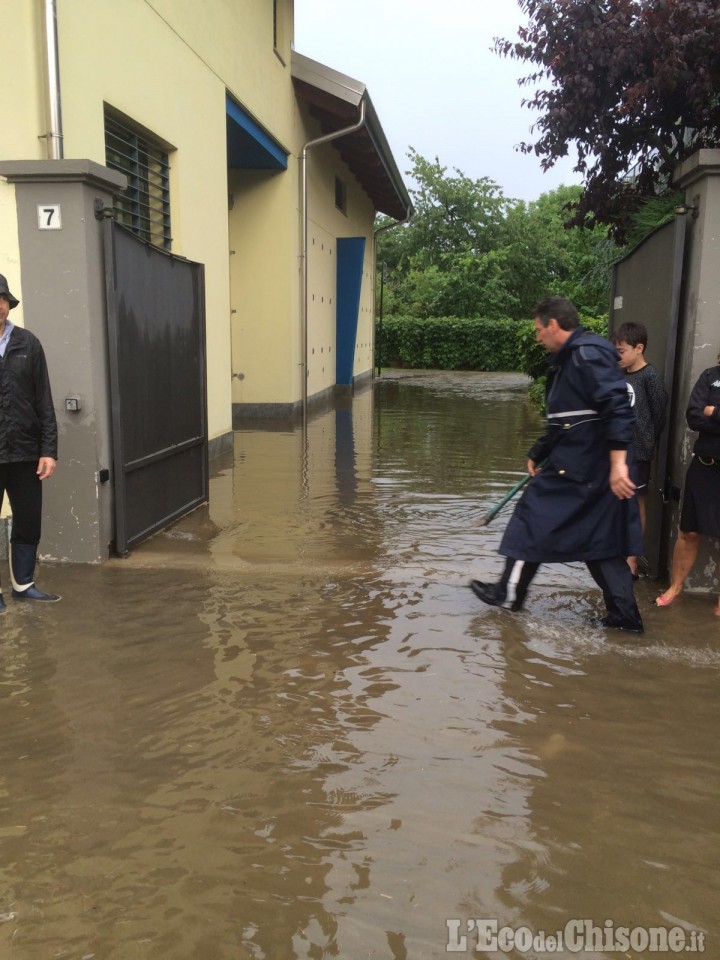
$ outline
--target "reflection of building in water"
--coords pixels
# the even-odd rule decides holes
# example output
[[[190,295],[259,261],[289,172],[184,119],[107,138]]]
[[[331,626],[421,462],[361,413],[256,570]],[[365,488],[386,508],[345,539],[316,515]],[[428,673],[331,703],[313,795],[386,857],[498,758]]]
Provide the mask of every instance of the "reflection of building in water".
[[[344,560],[348,562],[373,558],[377,526],[373,504],[373,446],[372,389],[358,392],[350,405],[343,403],[310,419],[305,435],[302,430],[239,430],[234,433],[234,465],[223,470],[211,490],[210,516],[220,531],[209,546],[217,563],[228,556],[250,563],[276,561],[305,563]],[[231,508],[225,497],[216,497],[216,492],[232,483]]]

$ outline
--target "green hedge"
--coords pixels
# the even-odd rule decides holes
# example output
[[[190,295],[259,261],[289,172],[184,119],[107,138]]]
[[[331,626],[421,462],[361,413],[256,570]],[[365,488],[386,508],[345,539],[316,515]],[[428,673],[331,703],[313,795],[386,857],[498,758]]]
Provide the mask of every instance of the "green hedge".
[[[411,368],[492,371],[518,370],[518,322],[510,319],[462,318],[453,317],[419,318],[408,316],[390,316],[377,323],[376,342],[378,353],[378,361],[381,366],[397,366]]]
[[[420,318],[409,316],[390,316],[377,323],[376,333],[377,363],[381,366],[396,366],[417,369],[446,369],[492,371],[521,371],[536,379],[545,374],[548,353],[535,339],[534,322],[504,319],[446,317]],[[588,329],[603,336],[607,335],[608,318],[583,316],[580,321]]]

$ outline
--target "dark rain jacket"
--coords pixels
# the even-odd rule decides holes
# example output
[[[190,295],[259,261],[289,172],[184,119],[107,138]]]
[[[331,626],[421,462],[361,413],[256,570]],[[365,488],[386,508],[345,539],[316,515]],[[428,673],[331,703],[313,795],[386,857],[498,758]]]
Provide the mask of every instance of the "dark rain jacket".
[[[686,411],[686,419],[690,428],[698,432],[698,437],[694,445],[693,451],[696,455],[720,460],[720,365],[704,370],[693,389],[689,399]],[[715,406],[714,413],[709,417],[704,414],[705,406]]]
[[[547,431],[530,450],[528,456],[537,464],[545,460],[542,470],[531,479],[507,526],[499,552],[507,557],[534,562],[562,562],[596,560],[631,555],[641,555],[643,551],[638,507],[635,499],[619,500],[609,487],[610,449],[627,449],[632,441],[635,418],[629,403],[625,377],[618,363],[617,351],[609,341],[578,327],[559,351],[551,355],[546,394]]]
[[[57,460],[57,426],[45,356],[39,340],[28,330],[15,326],[11,332],[4,356],[0,360],[0,463],[37,460],[41,457],[51,457]]]

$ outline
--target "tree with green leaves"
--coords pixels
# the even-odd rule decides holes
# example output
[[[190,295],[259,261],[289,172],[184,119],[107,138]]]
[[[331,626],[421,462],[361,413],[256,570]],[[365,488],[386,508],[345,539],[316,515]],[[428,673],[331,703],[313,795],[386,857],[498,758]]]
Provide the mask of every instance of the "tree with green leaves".
[[[408,173],[416,186],[410,190],[417,213],[410,222],[378,235],[378,259],[386,262],[388,280],[384,292],[384,313],[429,317],[528,318],[535,303],[550,291],[571,297],[581,310],[594,314],[608,311],[610,260],[615,251],[601,230],[566,230],[567,205],[579,199],[580,187],[561,187],[530,203],[508,199],[494,182],[486,178],[472,180],[457,169],[450,175],[437,159],[431,163],[411,149],[412,168]]]

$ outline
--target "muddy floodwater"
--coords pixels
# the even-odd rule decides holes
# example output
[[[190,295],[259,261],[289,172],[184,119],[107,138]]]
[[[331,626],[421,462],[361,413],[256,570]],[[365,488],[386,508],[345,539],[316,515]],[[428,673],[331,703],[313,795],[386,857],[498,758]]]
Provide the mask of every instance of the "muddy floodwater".
[[[12,604],[0,619],[0,960],[320,960],[428,960],[447,956],[605,958],[720,956],[720,627],[709,598],[686,598],[665,611],[652,606],[659,584],[640,580],[637,593],[647,627],[644,637],[599,631],[589,620],[602,605],[584,565],[543,566],[521,615],[482,606],[467,587],[469,577],[495,577],[503,563],[495,552],[508,512],[483,529],[474,524],[523,474],[527,447],[541,428],[516,374],[389,374],[346,404],[312,418],[305,441],[300,430],[241,430],[234,434],[234,451],[212,464],[211,503],[138,548],[131,557],[96,568],[44,565],[38,582],[65,598],[49,607]],[[476,948],[480,919],[520,932],[493,952]],[[671,946],[651,953],[642,937],[651,927],[673,931]],[[573,935],[582,921],[597,929],[585,947]],[[633,930],[632,942],[600,940],[618,927]],[[529,942],[543,931],[570,939]]]

